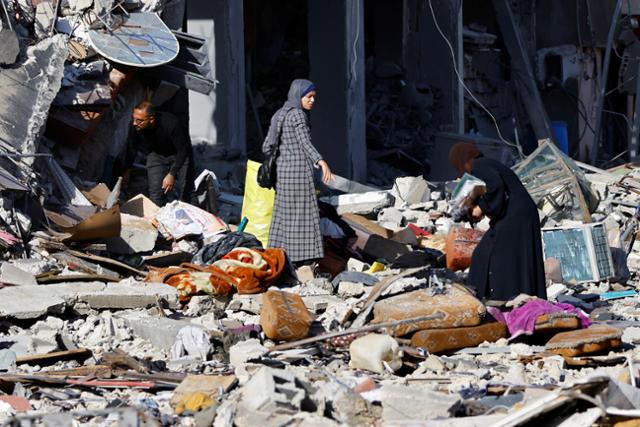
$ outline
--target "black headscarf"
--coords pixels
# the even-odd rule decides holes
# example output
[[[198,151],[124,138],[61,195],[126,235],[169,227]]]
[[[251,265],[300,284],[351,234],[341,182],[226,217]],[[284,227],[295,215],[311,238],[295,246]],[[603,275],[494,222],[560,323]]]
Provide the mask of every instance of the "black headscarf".
[[[272,116],[269,129],[262,148],[264,154],[269,154],[278,144],[278,140],[286,113],[295,108],[303,110],[301,98],[313,90],[315,90],[315,86],[311,81],[304,79],[296,79],[291,83],[287,100],[279,110]]]

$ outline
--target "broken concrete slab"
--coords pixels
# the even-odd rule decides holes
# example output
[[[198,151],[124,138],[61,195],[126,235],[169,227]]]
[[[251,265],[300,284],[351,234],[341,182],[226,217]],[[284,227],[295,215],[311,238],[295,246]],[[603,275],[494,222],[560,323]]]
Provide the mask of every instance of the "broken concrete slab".
[[[179,306],[178,295],[176,289],[166,284],[148,283],[112,283],[106,284],[99,282],[78,282],[74,283],[63,283],[48,285],[30,285],[5,288],[0,290],[0,317],[7,317],[21,319],[35,319],[48,313],[53,314],[61,314],[66,307],[78,303],[83,303],[94,309],[113,309],[142,308],[155,305],[159,298],[165,300],[169,306],[175,308]]]
[[[227,307],[227,310],[238,311],[246,311],[246,312],[258,315],[260,313],[262,305],[262,294],[234,294],[232,298]]]
[[[15,369],[16,365],[16,360],[17,356],[15,352],[11,350],[7,349],[2,349],[0,352],[0,371],[10,371]]]
[[[0,290],[0,317],[6,317],[20,319],[34,319],[49,313],[54,313],[61,314],[65,309],[70,298],[65,298],[57,288],[57,285],[29,285],[6,288]]]
[[[0,266],[0,283],[8,285],[22,286],[23,285],[38,285],[34,275],[21,269],[16,267],[8,262],[3,262]]]
[[[404,216],[402,212],[395,208],[385,208],[378,213],[377,221],[379,225],[392,230],[396,230],[402,227],[406,221]]]
[[[64,70],[64,62],[67,57],[67,37],[63,35],[54,35],[27,49],[27,59],[21,66],[8,69],[0,69],[0,85],[3,89],[0,105],[0,140],[10,142],[17,151],[24,154],[35,153],[42,128],[46,122],[51,103],[60,89]],[[25,157],[26,162],[30,164],[34,159]]]
[[[364,294],[365,290],[363,283],[357,283],[345,281],[341,281],[338,286],[337,295],[342,298],[359,297]]]
[[[430,200],[430,190],[427,182],[423,177],[420,176],[416,177],[400,177],[395,179],[391,193],[395,198],[395,207],[404,207],[428,201]]]
[[[121,223],[120,236],[108,239],[107,242],[107,251],[119,254],[132,254],[152,251],[154,249],[159,233],[157,229],[147,220],[134,216],[120,213]]]
[[[166,351],[170,351],[175,342],[179,332],[184,328],[193,325],[189,322],[184,320],[177,320],[164,317],[151,316],[144,311],[134,310],[125,311],[114,313],[114,318],[122,319],[127,327],[132,330],[135,335],[152,343],[155,347]]]
[[[20,48],[18,38],[16,34],[13,30],[6,28],[2,28],[0,31],[0,65],[10,65],[15,63],[20,52]]]
[[[260,341],[256,339],[247,339],[249,340],[242,341],[232,346],[229,350],[230,364],[237,368],[240,367],[250,360],[257,359],[268,352],[267,348],[261,345]]]
[[[331,306],[344,303],[342,299],[331,295],[312,295],[310,296],[304,296],[303,299],[306,307],[313,313],[317,314],[328,309]]]
[[[161,283],[129,282],[124,281],[117,283],[107,283],[100,292],[87,292],[82,289],[77,289],[77,301],[87,303],[91,308],[98,309],[119,309],[142,308],[153,306],[157,304],[158,300],[163,300],[172,308],[176,308],[180,306],[178,298],[178,292],[174,287]]]
[[[396,384],[390,384],[369,392],[363,393],[364,398],[370,400],[378,400],[382,403],[383,411],[383,421],[385,424],[405,421],[423,421],[438,418],[447,418],[452,416],[456,408],[461,403],[461,397],[458,395],[448,395],[431,391],[424,387],[412,386],[407,386]]]
[[[68,2],[71,9],[76,12],[80,12],[85,10],[93,5],[93,0],[69,0]]]
[[[394,199],[392,195],[385,191],[370,192],[355,194],[347,194],[322,198],[321,200],[334,206],[339,216],[345,213],[366,214],[373,213],[390,206],[394,203]]]

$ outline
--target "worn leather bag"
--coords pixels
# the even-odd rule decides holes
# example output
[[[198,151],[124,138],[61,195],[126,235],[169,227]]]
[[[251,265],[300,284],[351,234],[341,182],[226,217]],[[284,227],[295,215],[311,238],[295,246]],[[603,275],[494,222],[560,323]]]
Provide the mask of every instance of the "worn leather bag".
[[[276,161],[278,153],[278,149],[276,148],[267,156],[259,168],[257,174],[257,181],[260,186],[268,189],[275,188],[277,178],[276,171]]]

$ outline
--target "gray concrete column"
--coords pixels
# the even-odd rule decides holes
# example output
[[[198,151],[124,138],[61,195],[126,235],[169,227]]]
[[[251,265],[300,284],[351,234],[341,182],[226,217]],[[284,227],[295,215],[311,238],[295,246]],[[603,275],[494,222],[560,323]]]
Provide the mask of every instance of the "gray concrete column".
[[[209,57],[213,78],[216,82],[216,87],[208,96],[193,92],[189,93],[190,109],[190,133],[194,143],[201,143],[208,147],[224,148],[228,150],[238,150],[244,154],[246,150],[245,112],[244,42],[243,1],[222,0],[196,0],[188,2],[187,8],[188,32],[206,38],[209,44]],[[196,163],[204,159],[197,157],[204,153],[197,152]]]
[[[312,134],[313,142],[336,174],[362,182],[366,181],[366,126],[365,103],[364,13],[364,0],[308,0],[310,79],[316,84],[318,96],[317,102],[312,112]]]
[[[404,64],[410,81],[432,85],[440,90],[439,106],[434,113],[434,118],[439,123],[442,130],[464,133],[464,96],[463,89],[454,71],[451,50],[438,30],[438,26],[453,48],[456,65],[461,77],[463,77],[464,71],[462,41],[462,0],[431,0],[431,4],[435,17],[434,21],[428,0],[404,0]]]

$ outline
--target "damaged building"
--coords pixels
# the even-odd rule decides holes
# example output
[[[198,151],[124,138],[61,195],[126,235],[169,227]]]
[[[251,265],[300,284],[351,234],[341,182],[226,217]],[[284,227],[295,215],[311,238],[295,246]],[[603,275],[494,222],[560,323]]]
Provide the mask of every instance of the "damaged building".
[[[306,0],[0,0],[0,423],[13,426],[142,425],[219,426],[400,425],[457,426],[635,426],[640,421],[640,147],[640,0],[601,0]],[[505,301],[482,297],[469,280],[474,253],[486,236],[492,236],[495,219],[471,214],[490,184],[450,166],[449,151],[457,142],[470,142],[512,175],[531,205],[541,244],[545,297],[521,294]],[[318,99],[311,115],[310,140],[333,170],[312,195],[323,255],[312,263],[294,261],[289,250],[268,245],[277,192],[260,182],[260,166],[269,163],[262,144],[294,78],[313,80]],[[176,117],[171,137],[187,136],[193,148],[193,196],[154,203],[145,155],[129,151],[136,126],[162,113]],[[134,116],[141,105],[148,105],[145,119]]]

